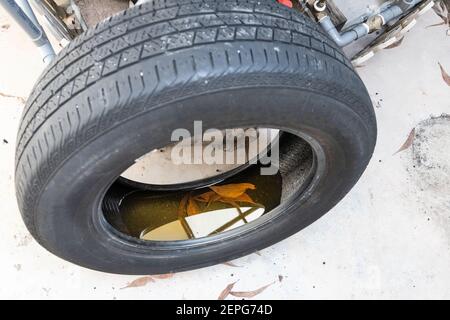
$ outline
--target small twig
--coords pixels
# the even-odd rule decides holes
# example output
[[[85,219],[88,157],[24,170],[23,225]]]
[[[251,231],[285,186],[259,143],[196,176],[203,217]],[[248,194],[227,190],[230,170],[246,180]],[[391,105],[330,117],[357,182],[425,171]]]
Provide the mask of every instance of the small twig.
[[[10,98],[19,100],[22,104],[25,104],[26,103],[26,99],[22,97],[13,95],[7,94],[0,92],[0,96],[6,98]]]

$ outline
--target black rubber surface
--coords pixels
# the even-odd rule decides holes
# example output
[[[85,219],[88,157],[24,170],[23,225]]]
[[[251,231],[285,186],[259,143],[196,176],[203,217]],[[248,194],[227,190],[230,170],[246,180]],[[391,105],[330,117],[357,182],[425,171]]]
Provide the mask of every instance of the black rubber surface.
[[[200,267],[236,258],[275,243],[305,227],[323,215],[347,193],[363,172],[372,154],[376,138],[376,123],[370,99],[363,84],[339,48],[309,19],[270,0],[248,1],[179,1],[152,1],[114,16],[91,29],[68,45],[42,74],[29,98],[19,129],[16,156],[16,187],[19,206],[27,227],[38,242],[55,254],[84,266],[109,272],[136,274],[163,273]],[[172,130],[179,128],[192,128],[193,120],[202,120],[204,129],[255,126],[278,128],[308,137],[322,154],[323,174],[317,179],[315,188],[306,198],[294,197],[279,209],[280,213],[245,235],[229,235],[176,248],[164,244],[125,239],[110,231],[101,220],[101,197],[113,180],[137,158],[151,150],[168,144]]]

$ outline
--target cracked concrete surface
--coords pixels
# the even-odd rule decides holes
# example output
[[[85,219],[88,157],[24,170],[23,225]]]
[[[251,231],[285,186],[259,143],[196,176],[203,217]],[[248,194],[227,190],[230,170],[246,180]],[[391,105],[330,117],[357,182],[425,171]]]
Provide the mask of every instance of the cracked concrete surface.
[[[425,14],[399,47],[381,52],[358,70],[369,90],[376,108],[379,130],[378,144],[369,167],[355,188],[326,216],[300,233],[272,247],[232,262],[239,267],[223,265],[177,274],[169,278],[150,281],[143,287],[119,290],[137,277],[112,275],[88,270],[64,261],[48,253],[31,238],[21,220],[14,195],[13,174],[15,137],[23,104],[42,68],[37,50],[5,13],[0,11],[0,211],[1,215],[0,232],[0,298],[28,298],[185,299],[216,299],[227,284],[240,280],[235,286],[236,291],[253,290],[275,281],[277,282],[256,297],[265,299],[360,298],[450,298],[450,119],[450,87],[443,81],[438,62],[450,73],[450,41],[444,26],[428,27],[441,21],[432,11]],[[413,128],[415,129],[412,145],[404,151],[395,154],[405,141]]]

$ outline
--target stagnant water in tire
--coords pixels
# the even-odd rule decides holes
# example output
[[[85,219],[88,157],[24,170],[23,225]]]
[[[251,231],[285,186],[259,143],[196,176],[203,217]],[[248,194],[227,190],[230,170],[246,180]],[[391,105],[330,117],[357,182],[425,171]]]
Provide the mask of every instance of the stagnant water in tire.
[[[189,191],[178,192],[156,191],[144,191],[132,188],[117,181],[104,197],[103,210],[106,220],[119,231],[128,235],[146,240],[160,241],[184,240],[203,237],[233,229],[255,220],[279,205],[281,200],[282,180],[280,173],[273,175],[260,175],[260,166],[254,165],[239,173],[215,185],[205,188]]]

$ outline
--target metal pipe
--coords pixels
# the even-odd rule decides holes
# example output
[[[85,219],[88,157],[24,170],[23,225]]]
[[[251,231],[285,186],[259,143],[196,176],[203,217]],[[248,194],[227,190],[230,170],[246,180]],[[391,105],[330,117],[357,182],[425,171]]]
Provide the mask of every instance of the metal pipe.
[[[382,18],[383,24],[384,25],[388,22],[399,16],[403,13],[403,11],[400,6],[396,5],[394,5],[379,13],[378,16],[380,16]]]
[[[369,24],[365,22],[357,25],[348,31],[341,33],[337,30],[330,17],[328,16],[324,16],[318,22],[338,46],[343,47],[360,38],[368,34],[373,31],[373,27],[369,26]],[[377,15],[375,15],[381,18],[380,27],[400,16],[407,10],[423,1],[421,0],[400,0],[400,4],[391,6]]]
[[[368,24],[364,23],[357,25],[350,30],[343,33],[340,33],[336,28],[329,16],[325,16],[318,21],[323,28],[333,40],[335,43],[341,47],[343,47],[360,38],[368,34],[370,30]]]
[[[15,0],[18,4],[26,14],[31,21],[41,30],[41,37],[43,44],[37,47],[41,52],[43,59],[44,64],[47,65],[54,59],[56,55],[54,50],[50,42],[47,37],[45,32],[42,27],[39,23],[28,0]]]
[[[38,22],[31,7],[27,0],[18,0],[17,2],[13,0],[0,0],[0,4],[11,16],[28,35],[38,48],[41,52],[45,65],[49,64],[53,59],[56,55],[44,31]],[[18,1],[20,5],[17,3]]]

